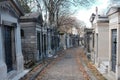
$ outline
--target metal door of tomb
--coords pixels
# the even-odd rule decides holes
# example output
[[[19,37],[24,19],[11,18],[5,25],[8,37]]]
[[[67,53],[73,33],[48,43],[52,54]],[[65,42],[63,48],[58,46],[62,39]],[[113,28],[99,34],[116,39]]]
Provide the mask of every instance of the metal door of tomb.
[[[12,53],[12,28],[8,26],[4,26],[4,40],[5,54],[5,61],[7,66],[7,70],[8,72],[12,70],[13,68],[12,64],[13,66],[12,56],[13,58]]]
[[[40,39],[41,35],[40,37],[40,32],[37,32],[37,47],[39,51],[39,58],[41,59],[42,54],[41,53],[41,37]]]
[[[117,44],[117,29],[113,29],[112,32],[112,50],[111,59],[111,63],[112,71],[115,72],[116,70],[116,56]]]

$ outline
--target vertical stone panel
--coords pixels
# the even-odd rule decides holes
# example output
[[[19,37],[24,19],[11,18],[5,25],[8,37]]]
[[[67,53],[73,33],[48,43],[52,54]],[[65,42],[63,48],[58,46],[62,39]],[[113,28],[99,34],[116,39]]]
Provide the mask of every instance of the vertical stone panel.
[[[22,51],[23,51],[24,59],[26,61],[32,60],[32,61],[37,61],[37,53],[39,53],[37,52],[37,35],[36,35],[35,26],[29,26],[28,24],[27,26],[22,26],[22,28],[24,30],[24,37],[22,38]],[[29,27],[28,26],[29,26]]]
[[[21,42],[20,29],[20,25],[18,23],[16,29],[15,33],[16,35],[15,34],[16,42],[16,53],[17,67],[17,72],[19,73],[23,71],[23,57],[21,47]]]
[[[118,39],[118,43],[117,41],[118,45],[118,49],[117,47],[118,50],[117,51],[117,59],[116,72],[116,80],[120,80],[120,25],[118,23],[118,36],[117,34],[118,38],[117,36]]]
[[[7,76],[7,67],[4,61],[4,57],[3,59],[4,56],[3,55],[3,46],[2,45],[3,43],[2,38],[3,40],[2,36],[2,32],[1,27],[0,25],[0,78],[4,80],[6,80]]]

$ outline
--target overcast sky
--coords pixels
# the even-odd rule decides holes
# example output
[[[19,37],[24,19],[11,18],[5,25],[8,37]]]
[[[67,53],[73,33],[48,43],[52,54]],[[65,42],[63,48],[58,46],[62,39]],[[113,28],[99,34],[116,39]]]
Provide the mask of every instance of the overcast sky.
[[[78,9],[78,8],[77,6],[77,10],[75,10],[76,11],[75,14],[73,16],[77,17],[76,18],[85,22],[87,27],[90,27],[91,25],[89,21],[89,19],[92,13],[96,13],[95,12],[96,7],[98,7],[98,10],[99,14],[103,14],[103,12],[107,11],[104,9],[106,9],[108,5],[110,0],[95,0],[98,1],[89,8],[82,7]],[[71,11],[72,9],[74,11],[74,9],[76,9],[75,7],[71,7]],[[36,4],[35,4],[32,6],[37,5],[38,4]],[[35,8],[36,11],[36,9],[35,7],[33,10],[33,12]],[[41,0],[40,0],[40,4],[41,2]],[[118,1],[119,1],[120,0],[118,0]],[[38,6],[36,6],[36,7],[37,7]]]
[[[109,3],[109,0],[97,0],[97,3],[93,5],[90,9],[82,8],[83,9],[79,8],[81,9],[77,11],[74,15],[77,19],[84,21],[86,23],[87,27],[90,27],[91,25],[89,21],[89,19],[92,13],[95,13],[95,9],[97,5],[98,9],[98,12],[101,14],[105,14],[105,11],[107,10],[105,10],[107,7]]]

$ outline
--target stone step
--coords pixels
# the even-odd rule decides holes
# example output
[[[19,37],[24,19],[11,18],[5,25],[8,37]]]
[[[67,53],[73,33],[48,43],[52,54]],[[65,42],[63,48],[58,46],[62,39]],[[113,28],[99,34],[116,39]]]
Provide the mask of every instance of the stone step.
[[[98,71],[102,74],[106,73],[105,69],[99,68],[98,67]]]
[[[108,61],[105,61],[101,63],[99,68],[98,69],[102,74],[105,73],[107,73],[107,71],[109,63]]]
[[[107,68],[104,64],[100,64],[100,68],[105,69]]]

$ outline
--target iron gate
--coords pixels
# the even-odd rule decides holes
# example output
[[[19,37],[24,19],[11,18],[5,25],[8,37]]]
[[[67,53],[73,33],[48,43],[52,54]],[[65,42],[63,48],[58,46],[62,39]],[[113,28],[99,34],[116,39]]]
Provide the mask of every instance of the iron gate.
[[[113,29],[112,32],[112,51],[111,60],[112,64],[111,62],[112,71],[115,72],[116,72],[116,57],[117,45],[117,29]]]

